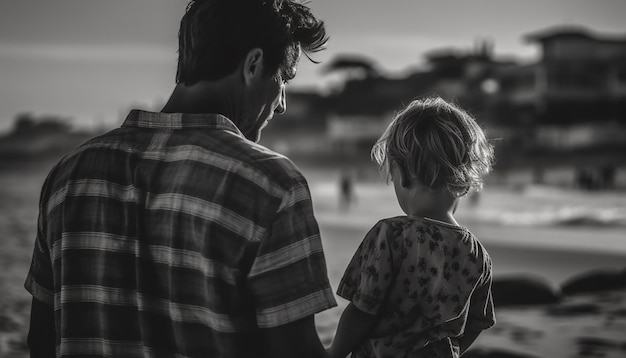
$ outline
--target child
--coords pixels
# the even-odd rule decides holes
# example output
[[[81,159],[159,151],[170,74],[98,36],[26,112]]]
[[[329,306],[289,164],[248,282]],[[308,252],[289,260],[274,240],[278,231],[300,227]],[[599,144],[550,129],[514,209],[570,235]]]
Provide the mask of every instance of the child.
[[[493,149],[472,117],[462,110],[439,98],[414,101],[398,114],[372,149],[372,156],[378,163],[388,182],[391,177],[399,204],[406,215],[380,220],[367,234],[348,266],[336,294],[351,301],[342,314],[334,341],[328,351],[331,358],[344,357],[352,351],[352,358],[373,357],[459,357],[483,330],[496,324],[491,294],[492,266],[489,255],[473,234],[458,224],[453,215],[459,200],[473,188],[482,188],[482,177],[490,171],[493,159]]]

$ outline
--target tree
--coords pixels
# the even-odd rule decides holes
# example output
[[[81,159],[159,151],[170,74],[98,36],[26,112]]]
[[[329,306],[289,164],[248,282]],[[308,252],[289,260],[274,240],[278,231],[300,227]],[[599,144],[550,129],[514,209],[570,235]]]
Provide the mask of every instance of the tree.
[[[360,55],[347,55],[339,55],[322,68],[322,71],[326,73],[333,73],[342,72],[347,74],[349,78],[376,78],[380,77],[380,73],[375,64],[374,61]]]
[[[69,119],[50,115],[37,118],[30,113],[22,113],[16,116],[13,130],[11,134],[16,135],[47,133],[66,133],[70,132],[71,128],[69,121]]]

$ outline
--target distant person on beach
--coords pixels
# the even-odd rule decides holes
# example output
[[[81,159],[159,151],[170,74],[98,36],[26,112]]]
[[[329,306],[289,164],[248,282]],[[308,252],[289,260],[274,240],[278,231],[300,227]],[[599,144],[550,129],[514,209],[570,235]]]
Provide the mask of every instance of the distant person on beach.
[[[348,210],[351,206],[355,198],[354,195],[354,179],[351,172],[347,170],[342,170],[340,175],[339,182],[339,205],[342,210]]]
[[[300,56],[322,50],[327,40],[324,24],[303,3],[287,0],[198,0],[189,2],[180,26],[178,67],[175,90],[161,112],[132,110],[120,128],[92,139],[67,155],[53,168],[43,185],[36,242],[31,267],[24,286],[33,296],[28,344],[33,357],[324,357],[328,355],[316,332],[314,314],[337,305],[327,275],[326,264],[307,182],[292,161],[258,144],[261,131],[275,114],[286,112],[285,84],[294,77]]]
[[[372,157],[377,161],[384,176],[393,182],[398,202],[406,215],[382,219],[370,229],[348,266],[336,293],[350,302],[341,316],[333,343],[328,350],[331,358],[346,357],[351,351],[353,358],[378,357],[458,357],[472,344],[482,331],[494,325],[495,319],[491,292],[492,264],[488,253],[473,234],[455,220],[453,215],[460,199],[472,189],[481,187],[483,177],[490,171],[493,160],[493,150],[482,131],[473,118],[461,109],[438,98],[414,101],[398,113],[372,149]]]

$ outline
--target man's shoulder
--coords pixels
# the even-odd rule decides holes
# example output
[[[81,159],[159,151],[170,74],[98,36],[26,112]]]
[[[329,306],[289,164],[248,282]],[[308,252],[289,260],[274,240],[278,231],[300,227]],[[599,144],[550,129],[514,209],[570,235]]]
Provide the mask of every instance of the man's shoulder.
[[[99,134],[96,134],[92,137],[87,139],[69,151],[62,157],[59,159],[53,167],[53,170],[61,170],[65,167],[69,165],[73,162],[79,160],[81,154],[87,150],[100,149],[107,149],[104,143],[106,142],[108,137],[114,137],[119,130],[120,129],[114,129],[107,132]]]
[[[300,170],[297,166],[290,158],[267,147],[261,144],[243,139],[236,145],[240,148],[233,154],[242,165],[254,169],[260,177],[265,177],[284,186],[290,186],[295,183],[306,182]]]

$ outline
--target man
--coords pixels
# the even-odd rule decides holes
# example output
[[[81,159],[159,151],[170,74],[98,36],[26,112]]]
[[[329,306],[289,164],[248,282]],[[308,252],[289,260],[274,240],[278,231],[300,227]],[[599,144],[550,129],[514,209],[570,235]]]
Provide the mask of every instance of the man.
[[[327,277],[325,260],[306,181],[290,160],[257,144],[261,131],[274,114],[286,111],[285,83],[294,76],[301,51],[307,53],[321,50],[327,39],[323,23],[315,18],[306,6],[287,0],[198,0],[190,2],[180,25],[177,85],[161,113],[132,110],[120,128],[95,138],[71,152],[53,168],[42,189],[37,237],[31,267],[25,286],[34,295],[28,341],[32,357],[118,356],[123,357],[318,357],[326,355],[314,326],[314,314],[336,305]]]

